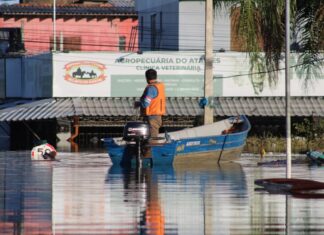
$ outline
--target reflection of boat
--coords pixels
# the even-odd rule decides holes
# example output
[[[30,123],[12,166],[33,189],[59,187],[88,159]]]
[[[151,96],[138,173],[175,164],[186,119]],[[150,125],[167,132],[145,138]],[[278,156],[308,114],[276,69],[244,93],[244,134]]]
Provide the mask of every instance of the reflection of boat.
[[[158,168],[122,168],[118,166],[113,166],[109,169],[109,173],[107,176],[106,182],[112,185],[116,184],[119,185],[119,179],[123,181],[124,194],[122,199],[126,204],[118,207],[118,211],[125,211],[120,208],[124,206],[127,208],[127,215],[123,215],[123,223],[128,226],[120,226],[122,227],[127,227],[127,233],[129,233],[130,229],[129,225],[133,225],[131,233],[138,234],[165,234],[165,217],[159,196],[158,179],[157,175],[173,175],[173,167],[162,168],[156,167]],[[124,232],[123,229],[118,229],[120,234]],[[121,221],[117,222],[120,225]]]
[[[157,182],[159,178],[168,178],[168,181],[185,181],[185,183],[191,184],[193,179],[209,181],[218,181],[218,183],[228,183],[232,188],[236,188],[240,187],[242,190],[246,190],[246,185],[244,174],[242,167],[239,163],[233,162],[227,162],[220,165],[216,163],[212,164],[200,164],[190,165],[180,164],[173,166],[164,166],[162,165],[150,168],[151,167],[137,168],[125,168],[117,166],[110,166],[106,179],[106,181],[119,180],[121,176],[125,181],[124,183],[131,181],[138,182],[142,181],[141,177],[142,177],[149,172],[152,181]]]
[[[227,185],[229,190],[231,194],[238,194],[235,196],[243,196],[246,192],[246,183],[244,173],[242,167],[239,163],[233,162],[228,162],[221,164],[213,163],[215,164],[203,165],[200,164],[188,166],[183,164],[176,165],[174,168],[175,176],[178,181],[183,180],[191,184],[193,180],[197,180],[201,186],[205,187],[207,185],[213,185],[213,186],[221,184],[223,185]]]
[[[214,218],[220,218],[226,210],[226,216],[238,218],[236,214],[232,214],[228,209],[238,202],[238,198],[247,198],[247,187],[243,169],[240,164],[232,162],[218,165],[184,167],[183,165],[171,166],[161,166],[137,168],[128,168],[116,166],[112,166],[109,170],[106,177],[106,181],[108,191],[106,200],[112,202],[107,213],[114,222],[113,224],[121,235],[123,228],[127,228],[127,233],[140,234],[211,234],[221,226],[215,222]],[[223,221],[222,228],[227,231],[231,227],[230,222]]]
[[[237,159],[240,155],[246,140],[247,135],[250,128],[250,124],[246,116],[242,116],[232,117],[207,125],[195,127],[173,132],[166,133],[164,140],[154,141],[159,143],[150,144],[151,150],[151,158],[147,159],[143,159],[141,155],[141,147],[150,140],[147,135],[147,131],[143,130],[145,127],[144,123],[135,123],[137,128],[130,126],[125,126],[128,135],[133,135],[131,139],[125,137],[125,129],[124,132],[124,137],[116,138],[107,138],[103,139],[109,155],[113,163],[119,165],[130,165],[134,161],[141,159],[155,165],[190,164],[225,161],[231,161]],[[134,130],[139,131],[143,133],[135,133]]]

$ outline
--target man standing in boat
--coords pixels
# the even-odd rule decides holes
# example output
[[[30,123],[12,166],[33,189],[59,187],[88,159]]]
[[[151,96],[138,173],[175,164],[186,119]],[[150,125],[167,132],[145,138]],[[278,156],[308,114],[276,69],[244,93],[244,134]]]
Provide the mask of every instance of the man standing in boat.
[[[162,126],[162,117],[166,112],[166,105],[165,88],[164,84],[157,79],[157,71],[153,69],[149,69],[145,72],[146,82],[147,80],[147,85],[141,97],[139,102],[135,104],[136,107],[141,106],[141,113],[144,117],[144,120],[148,122],[150,126],[150,134],[152,138],[151,143],[154,142],[154,138],[158,137],[160,127]],[[150,154],[149,151],[144,151],[144,156]]]

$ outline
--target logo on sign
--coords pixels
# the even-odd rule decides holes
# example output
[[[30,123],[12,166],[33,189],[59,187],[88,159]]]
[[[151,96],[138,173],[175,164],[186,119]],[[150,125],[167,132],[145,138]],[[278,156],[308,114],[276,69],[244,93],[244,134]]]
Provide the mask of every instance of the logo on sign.
[[[105,71],[106,67],[105,65],[94,61],[77,61],[66,64],[64,68],[65,70],[65,75],[64,79],[72,83],[81,84],[86,84],[84,85],[98,83],[104,81],[106,77]]]

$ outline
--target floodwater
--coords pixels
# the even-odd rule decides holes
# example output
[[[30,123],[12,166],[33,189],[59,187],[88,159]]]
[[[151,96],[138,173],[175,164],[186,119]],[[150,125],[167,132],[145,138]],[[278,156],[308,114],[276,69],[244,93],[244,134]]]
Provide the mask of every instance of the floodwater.
[[[285,166],[281,165],[257,166],[257,158],[246,156],[238,163],[228,163],[217,166],[201,167],[197,166],[177,167],[155,167],[128,171],[112,166],[106,153],[59,153],[56,161],[30,161],[30,151],[20,151],[18,152],[0,152],[0,234],[142,234],[182,234],[186,235],[215,234],[324,234],[324,199],[302,198],[293,195],[277,194],[256,190],[254,179],[285,177]],[[293,164],[292,177],[324,181],[324,167],[304,164]]]

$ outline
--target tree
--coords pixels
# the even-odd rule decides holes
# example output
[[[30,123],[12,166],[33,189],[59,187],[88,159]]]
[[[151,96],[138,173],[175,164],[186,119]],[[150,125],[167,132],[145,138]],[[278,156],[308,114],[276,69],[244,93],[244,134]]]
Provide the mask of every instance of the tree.
[[[270,86],[275,85],[278,79],[279,64],[285,49],[285,0],[214,0],[214,4],[216,8],[223,6],[229,6],[233,8],[239,9],[239,11],[232,11],[235,22],[236,31],[244,45],[243,46],[250,55],[250,69],[251,73],[263,73],[267,72],[269,76],[267,76]],[[291,20],[290,24],[291,28],[293,44],[292,50],[299,52],[296,67],[297,71],[300,71],[299,75],[304,76],[306,87],[313,74],[315,78],[323,78],[320,67],[324,65],[324,58],[320,51],[324,49],[324,0],[290,0]]]
[[[324,119],[317,117],[312,116],[311,118],[304,117],[302,121],[298,121],[293,123],[293,128],[296,136],[303,137],[305,138],[307,147],[307,150],[310,150],[310,143],[317,138],[321,139],[323,137],[324,133]]]

